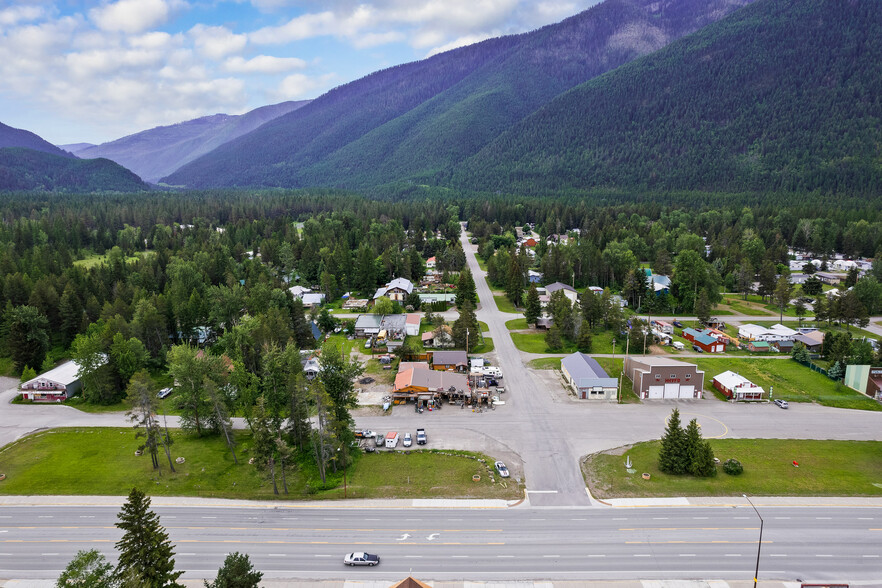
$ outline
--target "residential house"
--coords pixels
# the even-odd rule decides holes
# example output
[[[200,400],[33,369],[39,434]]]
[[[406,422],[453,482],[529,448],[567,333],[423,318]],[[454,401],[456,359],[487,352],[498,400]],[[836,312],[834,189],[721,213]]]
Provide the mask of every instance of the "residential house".
[[[647,287],[657,295],[669,292],[672,284],[671,279],[667,276],[653,273],[647,267],[643,270],[647,277]]]
[[[561,359],[561,371],[567,384],[573,389],[578,399],[605,400],[613,400],[617,399],[618,385],[616,378],[611,378],[598,363],[595,359],[583,353],[578,352]]]
[[[407,313],[405,320],[405,331],[407,336],[418,336],[420,331],[421,315],[417,313]]]
[[[307,380],[311,380],[318,376],[321,370],[321,366],[317,357],[311,357],[303,363],[303,371],[305,376]]]
[[[545,330],[549,330],[554,323],[553,317],[541,317],[537,319],[537,320],[535,325],[536,329]]]
[[[381,324],[383,319],[383,315],[367,314],[363,314],[358,316],[355,323],[355,336],[359,338],[366,338],[375,336],[381,331]]]
[[[543,274],[534,270],[528,270],[528,279],[529,283],[533,284],[537,284],[541,282]]]
[[[603,294],[604,289],[601,287],[595,286],[591,286],[586,289],[597,295],[599,295]]]
[[[718,375],[712,380],[713,386],[730,399],[738,401],[760,401],[766,398],[766,391],[761,387],[756,385],[742,376],[732,371],[727,371]]]
[[[794,285],[800,285],[804,284],[808,280],[809,276],[808,274],[800,273],[791,273],[789,277],[789,282]]]
[[[650,356],[628,356],[625,361],[624,370],[633,383],[633,389],[639,398],[652,400],[659,399],[683,399],[702,398],[704,372],[698,369],[696,365],[667,358]]]
[[[383,315],[380,327],[381,331],[386,331],[386,338],[390,340],[401,340],[405,338],[407,330],[407,319],[405,314],[395,314],[391,315]]]
[[[726,349],[726,340],[720,341],[707,330],[698,330],[691,328],[687,328],[683,330],[683,337],[690,341],[696,347],[707,353],[723,353]]]
[[[846,367],[846,374],[843,382],[848,386],[877,400],[882,400],[882,367],[873,367],[869,365],[850,365]]]
[[[298,285],[293,287],[289,288],[289,290],[294,298],[301,299],[304,294],[307,294],[313,292],[310,288]]]
[[[798,332],[779,323],[768,328],[753,324],[748,323],[740,326],[738,333],[739,338],[751,341],[763,341],[770,342],[786,340],[791,340]]]
[[[843,279],[845,277],[827,272],[818,272],[813,275],[824,284],[831,285],[838,285]]]
[[[301,300],[305,308],[311,308],[320,306],[324,303],[325,299],[325,293],[307,293],[302,295]]]
[[[373,298],[375,300],[383,296],[387,297],[394,301],[403,302],[406,297],[413,291],[413,285],[411,281],[404,278],[397,278],[377,290]]]
[[[437,257],[433,256],[427,259],[426,263],[426,267],[429,269],[435,269],[436,267],[436,258]]]
[[[672,324],[662,320],[652,320],[651,325],[657,330],[662,333],[669,335],[673,335],[674,331],[674,328]]]
[[[819,330],[812,331],[803,333],[799,333],[793,337],[793,342],[800,342],[811,352],[820,352],[823,344],[824,337],[824,333]]]
[[[451,350],[449,351],[435,351],[432,355],[432,368],[435,370],[464,372],[468,370],[468,358],[465,351]]]
[[[556,282],[546,286],[545,290],[549,298],[553,294],[558,291],[563,291],[565,296],[569,299],[571,303],[576,303],[578,300],[578,291],[571,286],[560,282]]]
[[[421,367],[411,367],[397,373],[393,386],[393,398],[406,399],[415,399],[421,402],[432,400],[439,395],[452,396],[466,396],[470,395],[470,390],[467,376],[463,374],[425,369]]]
[[[533,248],[537,246],[538,244],[537,240],[532,237],[529,237],[523,241],[523,245],[524,245],[529,248]]]
[[[455,293],[420,293],[418,295],[420,299],[421,305],[426,304],[431,304],[439,302],[443,302],[449,305],[455,303]]]
[[[452,348],[454,345],[452,330],[450,326],[446,325],[442,325],[435,330],[425,332],[420,336],[424,347],[433,347],[437,349],[443,349]]]
[[[82,366],[74,361],[68,361],[38,376],[23,383],[20,387],[23,399],[38,402],[61,402],[75,395],[82,387],[82,383],[78,374]]]
[[[794,341],[790,340],[784,340],[782,341],[776,341],[772,343],[772,347],[776,350],[781,353],[791,353],[793,349],[794,345]]]

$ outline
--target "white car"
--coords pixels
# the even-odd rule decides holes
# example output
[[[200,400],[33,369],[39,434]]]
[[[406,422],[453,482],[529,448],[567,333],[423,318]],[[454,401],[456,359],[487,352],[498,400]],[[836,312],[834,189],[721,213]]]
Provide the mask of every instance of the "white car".
[[[504,462],[500,461],[496,461],[494,465],[501,478],[509,478],[510,476],[509,472]]]
[[[412,445],[412,437],[410,433],[406,433],[404,436],[403,441],[403,446],[406,447],[411,447]]]
[[[344,564],[351,566],[376,566],[380,561],[379,556],[363,552],[348,553],[344,558]]]
[[[505,405],[505,401],[502,401],[499,396],[494,396],[493,395],[492,400],[493,405]]]
[[[159,391],[158,396],[160,399],[164,399],[173,393],[173,388],[169,387],[165,387],[167,388],[164,388]]]

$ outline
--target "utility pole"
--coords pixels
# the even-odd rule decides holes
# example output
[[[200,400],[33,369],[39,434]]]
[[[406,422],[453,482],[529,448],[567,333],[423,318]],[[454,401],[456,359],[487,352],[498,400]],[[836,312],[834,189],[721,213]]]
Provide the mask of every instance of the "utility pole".
[[[759,540],[758,544],[756,565],[754,579],[754,588],[756,588],[758,579],[758,572],[760,560],[760,556],[764,521],[755,506],[746,494],[743,494],[744,497],[748,502],[754,510],[760,520],[760,525]]]

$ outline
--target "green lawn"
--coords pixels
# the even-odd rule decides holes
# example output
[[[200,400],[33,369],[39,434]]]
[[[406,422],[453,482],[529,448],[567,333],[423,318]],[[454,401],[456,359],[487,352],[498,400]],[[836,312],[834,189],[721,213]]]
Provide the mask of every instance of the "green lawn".
[[[506,322],[505,325],[508,330],[525,330],[530,328],[527,323],[525,318],[520,318],[518,319],[513,319]]]
[[[746,301],[739,297],[735,297],[725,296],[722,304],[734,313],[753,316],[769,316],[770,313],[761,305]]]
[[[727,370],[732,370],[768,391],[773,386],[773,399],[784,399],[790,402],[817,402],[826,406],[867,410],[882,410],[882,405],[864,395],[833,381],[825,376],[789,359],[751,358],[690,358],[699,368],[705,372],[704,389],[712,392],[712,381],[713,377]]]
[[[498,309],[501,312],[517,314],[519,312],[517,308],[511,303],[505,295],[494,295],[493,297]]]
[[[476,346],[471,352],[475,354],[480,354],[489,353],[493,351],[495,347],[494,345],[493,338],[484,336],[483,343]]]
[[[480,328],[482,332],[487,332],[489,331],[489,327],[486,322],[480,321],[478,321],[479,327]]]
[[[510,335],[516,347],[522,351],[532,353],[573,353],[576,349],[575,344],[565,344],[563,348],[558,350],[552,350],[548,348],[545,342],[545,333],[511,333]]]
[[[560,370],[562,358],[558,357],[546,357],[544,358],[539,358],[529,361],[527,365],[533,369],[549,369]]]
[[[364,374],[374,377],[377,381],[391,386],[394,382],[397,371],[397,367],[399,360],[393,357],[392,368],[388,369],[384,369],[384,365],[380,363],[378,359],[368,359],[365,363],[365,367]]]
[[[354,349],[359,349],[360,345],[362,349],[365,341],[356,339],[349,340],[345,334],[340,333],[338,334],[334,334],[327,338],[326,341],[331,343],[338,347],[342,344],[344,352],[348,357]]]
[[[97,267],[107,261],[107,255],[90,254],[83,259],[74,261],[73,264],[86,269],[90,269],[94,267]],[[139,260],[143,256],[148,256],[156,253],[152,251],[145,252],[141,252],[134,256],[127,256],[125,259],[126,262],[133,262]]]
[[[697,478],[690,476],[671,476],[660,472],[657,467],[659,441],[637,443],[623,455],[595,454],[588,457],[583,464],[583,473],[593,495],[598,498],[684,496],[740,496],[746,493],[763,496],[785,495],[796,496],[882,496],[882,487],[876,485],[882,480],[882,442],[867,441],[793,440],[765,439],[711,439],[710,443],[721,462],[733,457],[742,463],[745,472],[739,476],[729,476],[718,466],[718,475],[712,478]],[[628,474],[624,467],[626,456],[630,456],[636,473]],[[643,480],[640,475],[645,472],[651,475],[651,480]],[[798,468],[792,465],[793,460],[799,464]]]
[[[253,466],[248,464],[251,448],[250,432],[236,431],[238,466],[234,462],[221,437],[201,439],[173,431],[172,457],[185,457],[186,463],[175,466],[178,473],[172,474],[164,460],[161,475],[152,470],[149,456],[135,457],[134,452],[139,444],[130,428],[70,428],[46,431],[24,438],[0,450],[0,456],[7,479],[0,484],[0,494],[21,495],[124,495],[135,485],[151,495],[219,497],[241,499],[274,499],[271,483]],[[347,476],[349,498],[425,498],[432,497],[515,498],[521,495],[515,483],[491,482],[487,464],[492,464],[492,458],[477,454],[449,451],[422,451],[358,455]],[[324,486],[314,466],[304,459],[302,467],[292,466],[287,474],[290,499],[334,499],[343,497],[343,473],[330,474]],[[474,474],[481,474],[481,482],[471,481]],[[485,459],[486,465],[477,461],[477,457]]]

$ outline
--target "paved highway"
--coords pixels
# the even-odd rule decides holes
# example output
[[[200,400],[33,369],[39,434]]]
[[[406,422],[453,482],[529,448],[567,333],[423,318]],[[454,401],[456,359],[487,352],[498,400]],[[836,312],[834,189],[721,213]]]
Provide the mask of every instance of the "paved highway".
[[[614,508],[405,509],[316,507],[275,506],[155,507],[176,546],[178,569],[186,570],[186,577],[211,577],[228,551],[246,552],[268,579],[398,579],[411,573],[425,580],[603,579],[678,578],[750,579],[753,575],[759,530],[758,518],[750,507]],[[760,579],[821,581],[847,578],[852,581],[882,579],[882,509],[857,507],[827,509],[759,506],[765,520]],[[77,550],[95,548],[111,556],[121,532],[114,527],[118,508],[114,506],[4,506],[0,520],[0,578],[55,578]],[[342,566],[342,555],[356,549],[379,553],[383,561],[377,569],[352,569]]]

